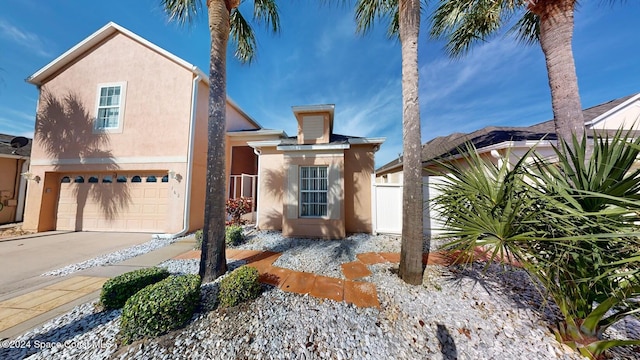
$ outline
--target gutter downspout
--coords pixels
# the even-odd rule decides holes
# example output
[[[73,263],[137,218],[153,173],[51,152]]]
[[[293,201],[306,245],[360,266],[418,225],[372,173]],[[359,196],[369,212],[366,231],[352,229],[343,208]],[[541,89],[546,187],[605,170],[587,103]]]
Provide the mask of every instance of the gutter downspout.
[[[194,68],[196,75],[193,81],[192,96],[189,141],[189,146],[187,160],[187,173],[185,177],[185,184],[186,190],[184,204],[183,229],[178,232],[173,234],[156,234],[152,235],[152,238],[157,239],[172,239],[183,236],[189,230],[190,210],[190,201],[192,186],[192,179],[193,159],[196,118],[196,110],[198,91],[198,87],[201,77]]]
[[[28,171],[30,160],[29,158],[25,158],[25,160],[22,165],[21,171],[18,176],[20,177],[18,188],[18,196],[17,201],[18,201],[16,209],[15,220],[17,222],[21,222],[23,221],[25,202],[26,195],[27,181],[20,174]]]
[[[490,155],[494,158],[498,160],[498,168],[502,168],[502,167],[504,163],[504,158],[496,149],[490,151]]]
[[[254,154],[256,154],[258,158],[258,173],[256,190],[256,194],[255,209],[256,217],[255,221],[256,223],[255,228],[259,230],[259,211],[257,206],[259,203],[260,195],[261,191],[260,191],[261,169],[260,163],[261,161],[261,151],[256,148],[254,148]]]

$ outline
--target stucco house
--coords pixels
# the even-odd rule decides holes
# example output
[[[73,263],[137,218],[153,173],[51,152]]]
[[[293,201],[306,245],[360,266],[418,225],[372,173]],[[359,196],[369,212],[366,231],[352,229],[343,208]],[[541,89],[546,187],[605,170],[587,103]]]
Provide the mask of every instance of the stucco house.
[[[116,24],[109,23],[29,77],[27,81],[37,86],[40,92],[30,168],[31,180],[29,184],[23,229],[35,231],[60,230],[85,231],[135,231],[156,233],[160,236],[176,236],[202,227],[204,214],[207,136],[208,77],[198,68]],[[287,233],[314,236],[337,236],[353,230],[372,231],[365,213],[360,224],[351,220],[355,207],[345,204],[353,198],[368,209],[357,207],[357,211],[371,214],[369,192],[373,178],[373,153],[384,139],[370,140],[340,137],[342,144],[337,144],[333,132],[333,107],[324,106],[305,108],[312,117],[300,113],[300,145],[286,145],[296,141],[281,130],[265,129],[228,98],[227,103],[225,169],[228,181],[228,197],[252,197],[258,226],[269,229],[289,229],[289,222],[282,220],[279,225],[276,218],[295,199],[304,197],[301,207],[324,204],[326,210],[303,211],[297,215],[307,224],[316,223],[315,231],[307,227],[306,232],[292,231]],[[292,175],[283,177],[287,183],[270,176],[290,169],[289,161],[272,160],[294,151],[301,165],[316,165],[313,179],[301,167],[301,183],[329,184],[331,190],[325,199],[320,188],[300,190],[302,196],[277,196],[293,189],[299,191]],[[354,173],[365,171],[363,182]],[[310,203],[307,192],[318,194]],[[347,164],[362,161],[363,165]]]
[[[31,140],[24,137],[5,134],[0,134],[0,225],[10,223],[21,222],[23,218],[27,181],[21,174],[27,173],[31,148]]]
[[[335,238],[343,238],[345,233],[372,232],[372,200],[371,189],[374,178],[374,154],[383,142],[385,138],[364,138],[335,134],[333,130],[334,118],[334,106],[330,105],[294,106],[293,111],[298,123],[298,132],[296,137],[271,141],[256,141],[247,143],[260,154],[259,160],[258,221],[257,228],[282,230],[284,236],[297,236]]]
[[[552,160],[555,156],[552,146],[556,145],[556,137],[553,120],[543,122],[526,127],[486,127],[470,133],[455,133],[447,136],[437,137],[426,143],[422,147],[423,185],[424,194],[423,233],[428,234],[437,234],[440,230],[440,224],[434,211],[429,209],[429,200],[437,196],[437,190],[434,185],[441,181],[441,176],[433,176],[437,161],[455,161],[461,159],[458,149],[468,142],[473,143],[479,155],[496,164],[502,161],[516,162],[534,146],[539,155]],[[588,108],[583,111],[585,125],[588,130],[614,132],[619,129],[637,130],[640,125],[640,92]],[[376,172],[376,183],[381,184],[402,184],[402,158],[400,157],[378,168]],[[587,130],[589,136],[593,133]]]

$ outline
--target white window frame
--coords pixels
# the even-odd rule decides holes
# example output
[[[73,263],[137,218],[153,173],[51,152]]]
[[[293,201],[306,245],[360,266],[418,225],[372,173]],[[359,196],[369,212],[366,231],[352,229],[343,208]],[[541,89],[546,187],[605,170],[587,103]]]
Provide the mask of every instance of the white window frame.
[[[325,165],[300,165],[299,168],[299,218],[328,218],[329,212],[329,166]],[[320,202],[306,203],[308,204],[325,205],[325,212],[322,216],[317,214],[307,215],[303,214],[303,193],[318,193],[316,194],[324,193],[327,195],[325,196],[326,202]],[[312,190],[308,189],[304,189],[303,184],[305,180],[321,180],[324,178],[318,177],[303,177],[303,168],[311,169],[309,168],[318,168],[316,169],[325,168],[325,173],[326,189],[318,189]]]
[[[96,101],[95,111],[94,128],[94,133],[108,132],[113,133],[118,133],[122,132],[124,115],[127,83],[125,82],[115,82],[113,83],[102,83],[98,84],[97,88]],[[109,127],[101,127],[99,123],[98,115],[101,108],[105,108],[105,106],[100,106],[100,101],[101,93],[102,89],[111,87],[120,87],[120,102],[118,105],[118,111],[117,126]]]

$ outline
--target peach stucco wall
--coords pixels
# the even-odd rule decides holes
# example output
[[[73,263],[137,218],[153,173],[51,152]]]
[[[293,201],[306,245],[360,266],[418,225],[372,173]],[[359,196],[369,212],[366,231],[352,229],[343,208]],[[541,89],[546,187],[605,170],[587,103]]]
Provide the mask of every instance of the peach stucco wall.
[[[281,152],[272,147],[261,149],[260,164],[258,214],[257,226],[262,229],[282,230],[285,236],[294,236],[332,238],[343,238],[347,232],[372,232],[371,205],[371,184],[374,167],[374,154],[372,145],[352,145],[351,149],[337,152],[333,150],[329,152]],[[291,205],[287,205],[287,188],[289,184],[289,168],[301,165],[329,165],[334,172],[330,177],[334,176],[334,191],[336,195],[330,204],[336,211],[325,218],[298,218],[296,208],[289,211]],[[299,200],[297,195],[294,204]],[[297,194],[297,189],[292,192]]]
[[[169,59],[120,33],[112,36],[45,81],[41,89],[38,112],[49,117],[38,116],[32,151],[30,172],[44,180],[46,173],[60,172],[77,173],[109,171],[115,173],[136,170],[152,170],[166,173],[169,169],[185,177],[188,146],[193,73]],[[93,128],[99,84],[126,82],[126,96],[121,117],[122,132],[95,134]],[[52,181],[31,182],[28,190],[24,224],[26,230],[37,230],[40,222],[51,222],[46,217],[55,217],[55,206],[48,205],[41,209],[44,188],[56,187]],[[165,232],[173,232],[182,229],[185,190],[184,181],[170,180],[169,203]],[[73,116],[64,116],[60,109],[46,101],[46,94],[50,94],[61,103],[67,112],[72,110]],[[48,152],[41,138],[48,131],[52,151]],[[71,136],[60,130],[72,128],[77,132]]]
[[[260,156],[260,174],[258,180],[259,196],[257,204],[259,218],[257,220],[258,228],[268,230],[282,230],[283,212],[284,186],[286,173],[283,154],[274,148],[264,148]]]
[[[283,210],[283,217],[282,232],[283,236],[338,239],[345,237],[345,212],[344,207],[345,199],[344,178],[345,174],[344,155],[343,151],[332,153],[322,155],[322,152],[305,154],[297,153],[285,154],[285,168],[290,170],[293,165],[296,173],[299,166],[305,166],[324,165],[328,166],[328,216],[321,218],[302,218],[298,215],[299,193],[298,189],[299,179],[297,173],[293,182],[288,178],[285,182],[295,197],[292,202],[285,199]],[[285,173],[289,176],[293,175],[289,171]]]
[[[356,233],[361,232],[368,233],[372,233],[372,195],[371,197],[372,178],[374,171],[374,154],[372,145],[352,145],[350,149],[345,151],[345,214],[345,222],[346,232],[351,233]]]

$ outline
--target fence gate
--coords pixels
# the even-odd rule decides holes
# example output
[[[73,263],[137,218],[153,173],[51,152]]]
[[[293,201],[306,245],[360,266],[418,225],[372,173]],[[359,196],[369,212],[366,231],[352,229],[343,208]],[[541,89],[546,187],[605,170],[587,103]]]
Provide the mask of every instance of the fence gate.
[[[401,183],[374,183],[372,191],[373,197],[372,201],[373,209],[373,229],[375,233],[402,234],[402,197],[403,187]],[[429,206],[432,199],[438,195],[437,185],[443,181],[442,176],[423,176],[423,234],[430,236],[441,233],[442,220],[438,218],[436,212]]]
[[[374,232],[379,233],[402,234],[402,193],[403,189],[402,184],[393,184],[389,183],[383,184],[374,183],[372,192],[373,196],[373,214]]]

